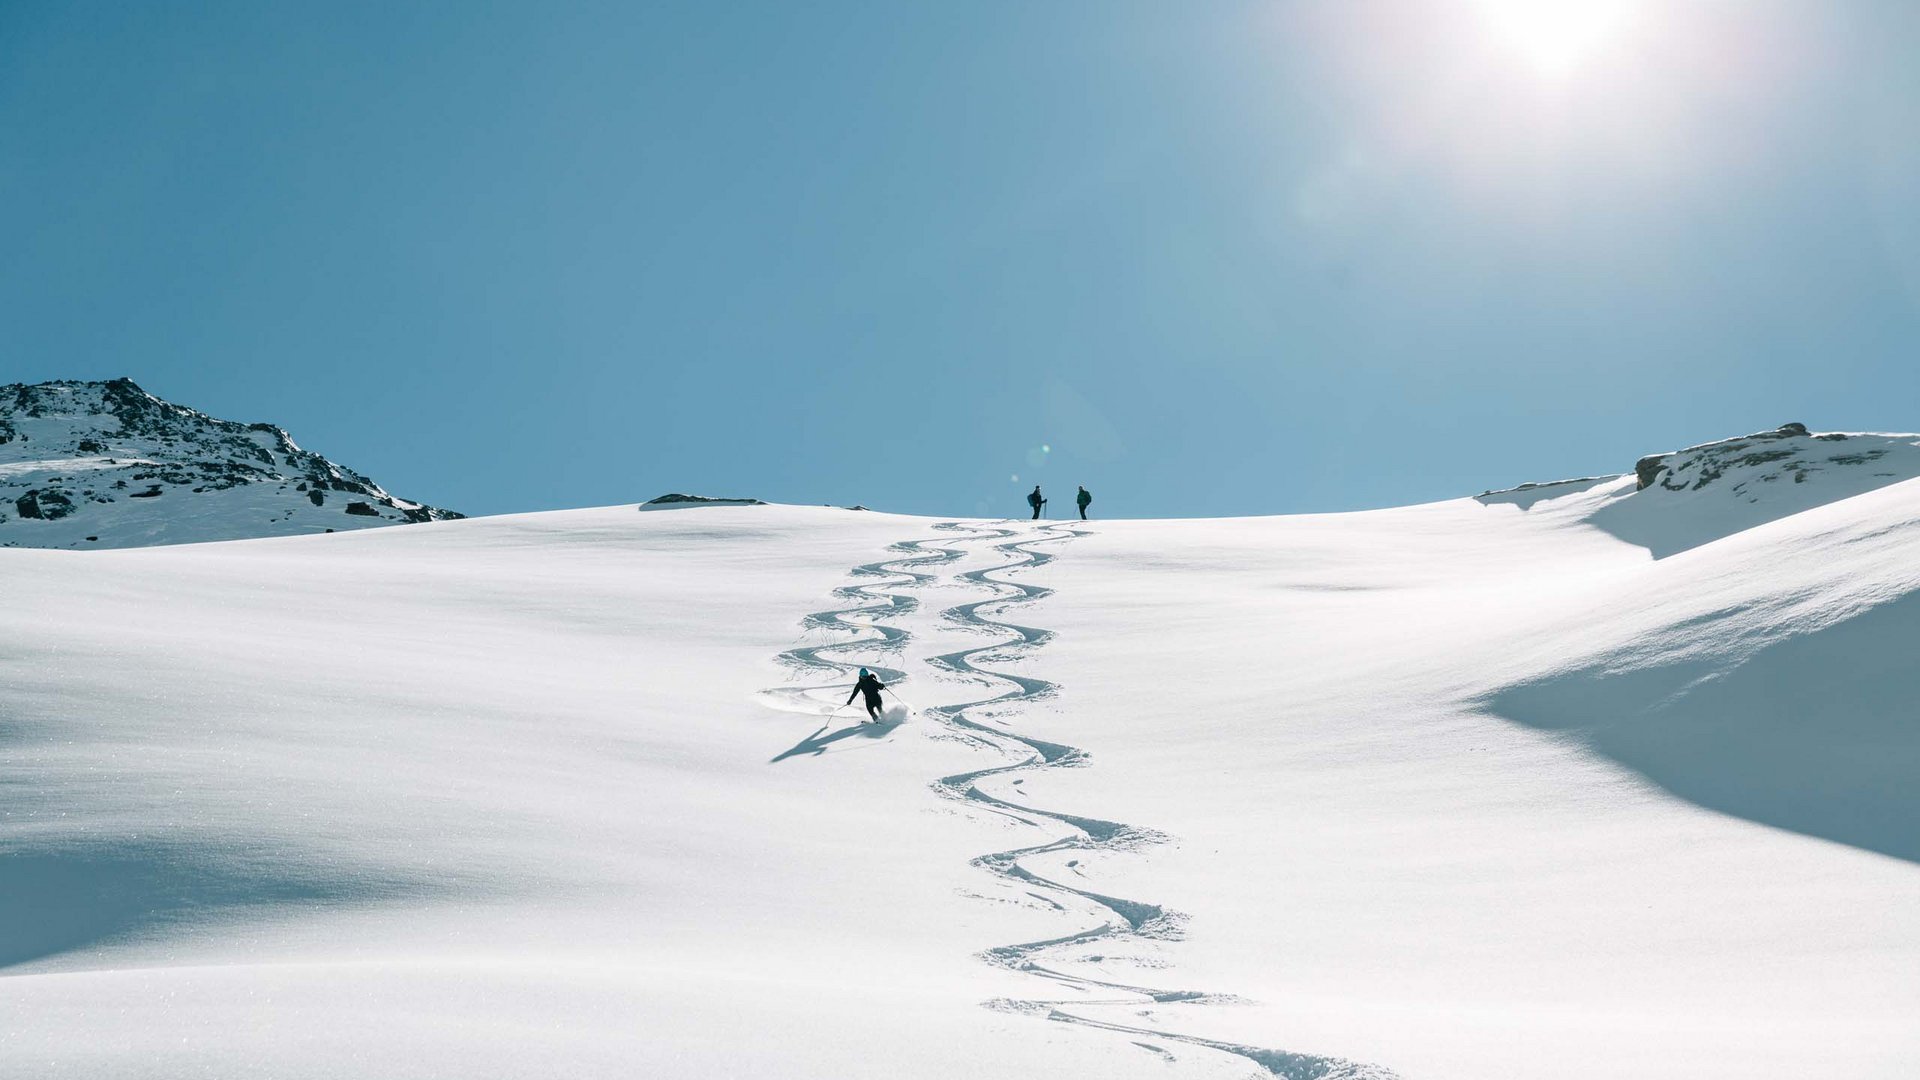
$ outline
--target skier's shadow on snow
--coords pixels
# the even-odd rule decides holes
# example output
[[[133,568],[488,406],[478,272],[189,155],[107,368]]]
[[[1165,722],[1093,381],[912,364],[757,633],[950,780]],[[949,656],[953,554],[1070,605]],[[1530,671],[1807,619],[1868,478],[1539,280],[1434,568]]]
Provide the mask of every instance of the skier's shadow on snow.
[[[769,763],[776,763],[801,755],[821,755],[833,744],[854,737],[877,739],[897,728],[902,721],[889,718],[878,722],[858,721],[844,728],[829,732],[830,724],[825,724],[792,747],[771,759]]]

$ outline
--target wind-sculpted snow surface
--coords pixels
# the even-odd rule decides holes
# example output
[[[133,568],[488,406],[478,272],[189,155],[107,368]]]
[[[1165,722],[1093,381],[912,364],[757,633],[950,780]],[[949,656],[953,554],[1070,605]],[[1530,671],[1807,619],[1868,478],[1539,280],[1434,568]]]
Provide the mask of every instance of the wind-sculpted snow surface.
[[[985,1003],[992,1009],[1231,1054],[1285,1080],[1393,1080],[1391,1070],[1346,1060],[1238,1044],[1152,1025],[1114,1021],[1097,1014],[1114,1009],[1145,1017],[1142,1008],[1232,1002],[1232,997],[1203,991],[1119,982],[1084,970],[1130,943],[1177,940],[1187,917],[1153,903],[1108,895],[1060,880],[1029,865],[1050,856],[1130,852],[1168,840],[1152,829],[1028,805],[983,791],[980,782],[1043,770],[1086,766],[1090,756],[1083,750],[1016,732],[981,716],[1053,698],[1059,687],[1046,679],[979,666],[975,661],[1010,660],[1047,644],[1051,631],[1004,620],[1006,608],[1042,600],[1054,590],[1004,575],[1045,566],[1056,557],[1040,547],[1084,535],[1072,526],[1051,525],[1028,531],[951,522],[935,526],[963,543],[989,541],[1006,562],[957,574],[960,582],[999,594],[948,608],[942,617],[969,630],[1012,636],[928,658],[934,668],[971,679],[1007,684],[1009,689],[988,698],[927,708],[922,714],[956,732],[965,742],[1009,762],[941,777],[933,786],[941,796],[1053,835],[1037,843],[979,856],[973,865],[1052,905],[1065,917],[1095,921],[1054,937],[997,946],[982,954],[986,962],[1053,983],[1078,995],[1004,998]],[[854,631],[874,635],[787,650],[781,662],[804,672],[824,671],[845,678],[856,664],[823,657],[822,652],[900,655],[908,632],[873,620],[908,614],[919,607],[915,597],[890,590],[922,587],[936,579],[927,569],[962,559],[964,550],[914,539],[892,545],[906,557],[856,566],[852,575],[883,581],[842,587],[834,594],[852,605],[814,613],[804,620],[806,627]],[[842,738],[885,730],[863,724],[828,735],[826,725],[774,760],[820,751]],[[809,692],[846,689],[845,682],[776,688],[767,693],[790,702],[806,702]],[[898,683],[907,673],[869,661],[863,664],[889,683]],[[1133,1044],[1162,1056],[1167,1051],[1151,1042]]]

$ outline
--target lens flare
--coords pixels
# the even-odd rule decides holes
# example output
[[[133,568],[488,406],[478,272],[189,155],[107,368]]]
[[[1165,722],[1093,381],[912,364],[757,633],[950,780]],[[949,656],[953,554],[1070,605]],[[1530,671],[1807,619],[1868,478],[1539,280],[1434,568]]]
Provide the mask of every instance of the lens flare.
[[[1645,0],[1477,0],[1477,4],[1492,31],[1507,45],[1544,73],[1565,74],[1632,25],[1640,14]]]

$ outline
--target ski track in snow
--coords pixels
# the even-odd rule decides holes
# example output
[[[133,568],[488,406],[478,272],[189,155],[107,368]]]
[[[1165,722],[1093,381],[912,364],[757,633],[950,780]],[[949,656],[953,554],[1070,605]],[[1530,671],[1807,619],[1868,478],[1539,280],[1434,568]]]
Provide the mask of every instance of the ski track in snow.
[[[1011,637],[927,659],[933,667],[958,675],[1011,684],[1004,693],[975,701],[927,707],[919,711],[968,742],[1007,759],[1009,763],[939,778],[932,787],[941,796],[1059,836],[1045,842],[981,855],[972,863],[1058,911],[1096,913],[1100,924],[1060,936],[988,949],[981,959],[1082,993],[1078,998],[997,999],[985,1006],[1072,1024],[1216,1050],[1240,1057],[1284,1080],[1398,1080],[1391,1070],[1348,1060],[1248,1046],[1082,1015],[1088,1008],[1219,1003],[1237,1000],[1225,994],[1120,983],[1070,972],[1053,955],[1090,944],[1177,940],[1186,916],[1155,904],[1109,896],[1053,880],[1024,866],[1023,860],[1059,852],[1110,852],[1136,850],[1167,839],[1151,829],[1018,804],[980,790],[979,781],[1037,770],[1085,766],[1090,756],[1081,749],[1011,732],[971,715],[1051,698],[1059,688],[1047,680],[980,667],[974,660],[1026,652],[1046,644],[1053,632],[982,615],[1041,600],[1055,590],[995,576],[1044,566],[1056,556],[1033,545],[1066,541],[1087,534],[1070,524],[1050,524],[1026,531],[950,522],[934,526],[962,544],[986,540],[1009,561],[956,575],[958,580],[999,594],[946,609],[941,615],[956,625]],[[862,665],[826,658],[823,653],[859,650],[899,657],[910,633],[873,620],[917,611],[917,598],[888,590],[923,587],[939,577],[929,569],[960,560],[967,550],[938,540],[907,540],[889,546],[902,557],[854,566],[853,576],[888,580],[843,586],[833,594],[852,605],[806,615],[805,627],[873,633],[861,638],[787,650],[777,658],[789,667],[843,678]],[[882,734],[898,724],[892,720],[876,725],[864,722],[828,736],[826,725],[774,760],[823,751],[830,742],[856,733]],[[811,712],[810,691],[847,689],[838,682],[769,689],[768,699]],[[865,665],[890,686],[906,679],[906,672],[869,661]],[[1161,1046],[1134,1042],[1151,1053],[1171,1058]]]

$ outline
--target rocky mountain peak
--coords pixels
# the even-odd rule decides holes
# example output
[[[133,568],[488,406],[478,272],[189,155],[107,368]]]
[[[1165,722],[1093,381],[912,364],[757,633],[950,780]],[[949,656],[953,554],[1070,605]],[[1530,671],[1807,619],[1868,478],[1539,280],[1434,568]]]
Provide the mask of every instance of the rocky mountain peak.
[[[462,515],[392,496],[366,476],[299,447],[285,430],[271,424],[227,421],[160,399],[126,378],[103,381],[58,381],[0,386],[0,545],[63,548],[119,547],[301,534],[456,518]]]

